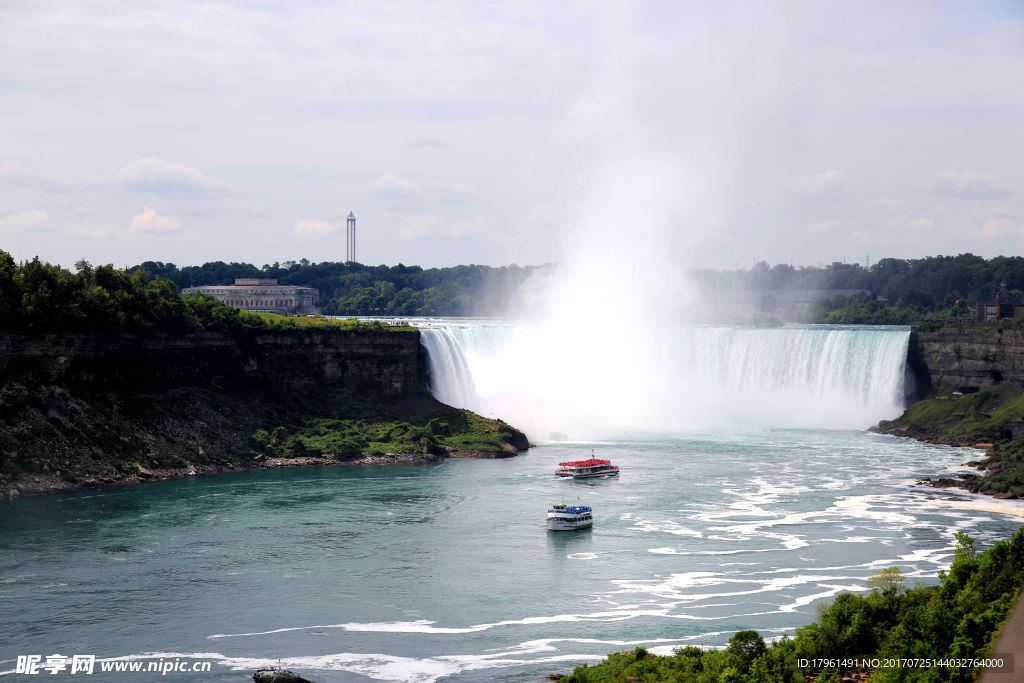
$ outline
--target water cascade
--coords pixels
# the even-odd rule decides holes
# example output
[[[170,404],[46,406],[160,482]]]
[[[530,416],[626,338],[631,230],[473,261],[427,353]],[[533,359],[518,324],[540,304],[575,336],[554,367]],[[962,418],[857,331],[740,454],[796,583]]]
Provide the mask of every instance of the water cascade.
[[[596,327],[583,334],[539,326],[446,321],[422,325],[422,341],[428,353],[431,391],[443,402],[505,419],[527,430],[531,438],[543,440],[556,433],[574,438],[597,438],[647,432],[673,432],[726,428],[805,428],[862,429],[901,413],[906,390],[905,365],[909,332],[901,328],[849,328],[809,326],[764,329],[674,326],[651,330],[638,349],[635,334],[630,337],[631,346],[616,346],[613,331]],[[614,339],[592,344],[589,335],[609,335]]]

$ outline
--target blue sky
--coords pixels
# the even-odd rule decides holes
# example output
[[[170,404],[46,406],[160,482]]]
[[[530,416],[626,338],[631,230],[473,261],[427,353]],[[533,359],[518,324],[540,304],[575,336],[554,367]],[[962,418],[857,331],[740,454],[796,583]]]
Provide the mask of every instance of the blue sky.
[[[217,261],[343,260],[345,217],[351,209],[359,219],[359,261],[374,264],[532,264],[563,261],[586,245],[595,262],[645,262],[653,256],[686,266],[748,267],[758,260],[799,265],[971,252],[987,256],[1022,253],[1024,236],[1024,19],[1016,2],[856,2],[682,3],[648,2],[149,2],[26,0],[0,5],[0,247],[17,257],[71,264],[80,258],[122,266],[157,259],[185,265]]]

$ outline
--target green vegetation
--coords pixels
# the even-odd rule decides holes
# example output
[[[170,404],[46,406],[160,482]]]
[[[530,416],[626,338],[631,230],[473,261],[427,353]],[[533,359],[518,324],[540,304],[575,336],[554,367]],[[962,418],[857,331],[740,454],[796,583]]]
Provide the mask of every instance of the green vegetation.
[[[214,298],[203,295],[180,296],[174,281],[159,277],[153,278],[141,267],[129,272],[107,265],[94,267],[83,260],[76,263],[76,273],[35,259],[18,266],[7,252],[0,251],[0,330],[24,332],[72,332],[107,331],[143,334],[158,332],[179,333],[183,332],[214,331],[235,335],[261,331],[289,329],[314,325],[344,332],[368,330],[399,330],[403,328],[385,328],[378,323],[362,323],[314,318],[298,318],[250,312],[223,305]]]
[[[1024,421],[1024,396],[1018,387],[1002,383],[973,393],[969,393],[956,400],[949,394],[916,402],[894,421],[882,421],[877,428],[882,432],[959,445],[987,444],[991,456],[986,465],[989,472],[985,477],[969,474],[958,480],[940,479],[932,482],[941,485],[954,485],[976,492],[1015,498],[1024,497],[1024,440],[1011,436],[1010,423]]]
[[[1009,422],[1024,420],[1024,394],[1020,394],[1018,388],[1005,384],[998,384],[976,392],[966,394],[954,401],[950,394],[927,400],[916,402],[898,419],[901,424],[911,425],[925,433],[938,434],[968,444],[980,442],[991,442],[1010,437]]]
[[[325,315],[451,316],[496,315],[506,313],[515,291],[531,276],[549,271],[551,266],[529,267],[509,266],[496,268],[474,265],[427,269],[416,266],[368,266],[356,263],[324,262],[316,265],[304,259],[299,262],[276,263],[259,268],[249,264],[216,262],[178,268],[175,264],[148,261],[139,267],[151,275],[171,280],[181,288],[203,285],[232,284],[236,278],[273,278],[284,284],[314,287],[321,292],[320,308]]]
[[[989,260],[970,254],[915,259],[883,259],[867,268],[859,264],[834,263],[824,267],[798,267],[757,263],[751,268],[731,271],[695,270],[690,273],[702,293],[729,290],[856,289],[866,292],[851,298],[841,296],[819,303],[809,315],[809,322],[841,324],[912,324],[926,318],[972,318],[976,299],[991,296],[1002,280],[1019,295],[1024,287],[1024,257],[997,257]],[[280,283],[314,287],[321,292],[320,306],[327,315],[457,316],[505,314],[518,289],[527,279],[548,276],[555,266],[521,267],[515,265],[497,268],[475,265],[428,269],[400,264],[392,267],[330,262],[315,264],[305,260],[256,267],[250,264],[214,262],[198,266],[179,267],[170,263],[147,261],[139,267],[151,276],[171,280],[180,287],[232,284],[235,278],[276,278]],[[763,315],[783,315],[766,295]]]
[[[683,647],[670,656],[651,656],[643,648],[611,655],[598,665],[577,667],[564,683],[624,683],[629,681],[699,683],[803,683],[806,676],[816,676],[819,682],[839,681],[844,671],[814,666],[814,660],[928,659],[933,660],[981,658],[990,653],[1000,627],[1019,598],[1024,581],[1024,528],[1009,540],[1002,541],[978,557],[973,540],[963,532],[958,533],[954,560],[948,572],[940,572],[941,584],[906,588],[899,568],[888,568],[867,581],[874,590],[867,595],[839,594],[833,603],[821,605],[816,622],[797,629],[795,636],[768,645],[755,630],[738,631],[724,650],[707,650],[697,647]],[[871,672],[872,683],[936,683],[941,681],[966,682],[975,680],[976,669],[950,666],[914,667],[887,667],[882,665]]]
[[[292,419],[273,428],[256,430],[251,437],[253,455],[284,458],[314,456],[348,460],[360,457],[405,454],[446,455],[449,449],[460,451],[503,452],[510,443],[523,450],[527,445],[522,434],[502,421],[484,418],[468,411],[450,407],[438,401],[425,391],[419,396],[392,405],[368,400],[360,393],[340,388],[325,393],[301,412],[291,411],[288,415],[309,415],[298,419]]]
[[[888,307],[868,294],[848,300],[840,297],[820,303],[815,313],[814,319],[816,323],[849,325],[853,324],[876,325],[908,325],[918,323],[923,315],[918,310],[902,307]]]
[[[858,264],[834,263],[825,267],[798,267],[782,264],[773,267],[764,262],[757,263],[751,270],[727,271],[697,270],[692,275],[705,291],[736,289],[763,290],[808,289],[861,289],[869,293],[850,298],[840,297],[821,302],[813,313],[813,322],[843,324],[910,324],[925,318],[974,318],[974,305],[978,299],[992,296],[1001,281],[1005,281],[1013,293],[1020,296],[1024,287],[1024,258],[1015,256],[987,259],[967,253],[956,256],[941,256],[912,259],[885,258],[867,267]]]

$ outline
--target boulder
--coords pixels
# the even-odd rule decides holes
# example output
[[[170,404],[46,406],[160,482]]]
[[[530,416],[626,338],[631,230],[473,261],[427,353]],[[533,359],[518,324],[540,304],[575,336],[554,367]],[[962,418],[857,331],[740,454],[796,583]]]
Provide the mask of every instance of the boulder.
[[[291,672],[278,667],[265,667],[256,671],[253,675],[254,680],[258,683],[312,683],[312,682]]]

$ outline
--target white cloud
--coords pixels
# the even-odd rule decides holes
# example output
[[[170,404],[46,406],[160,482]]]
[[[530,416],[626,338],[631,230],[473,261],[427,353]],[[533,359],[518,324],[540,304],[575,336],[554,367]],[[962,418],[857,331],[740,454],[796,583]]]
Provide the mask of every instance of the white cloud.
[[[97,227],[91,227],[76,223],[69,223],[61,225],[61,232],[72,237],[80,237],[97,240],[104,240],[114,238],[130,238],[135,236],[130,234],[130,231],[120,230],[110,224]]]
[[[983,199],[1008,196],[1012,193],[1009,187],[1002,184],[996,176],[990,175],[950,172],[946,172],[935,177],[933,184],[935,192],[941,195],[967,199]]]
[[[885,221],[885,229],[874,234],[872,240],[890,243],[915,244],[927,244],[933,242],[937,239],[935,219],[925,216],[919,216],[897,215]]]
[[[433,238],[456,239],[473,236],[482,232],[482,221],[471,221],[463,219],[453,222],[449,221],[438,215],[422,215],[404,219],[398,230],[399,237],[404,240],[421,240]]]
[[[405,178],[389,173],[385,173],[380,178],[370,185],[370,190],[374,195],[382,197],[405,198],[418,197],[421,191],[416,184]]]
[[[810,232],[815,233],[830,233],[839,227],[840,223],[839,219],[831,218],[812,224],[808,225],[806,229]]]
[[[520,222],[519,230],[526,233],[549,232],[554,233],[569,223],[570,217],[564,205],[553,202],[548,202],[532,208],[524,220]]]
[[[877,234],[867,230],[859,229],[861,230],[856,230],[851,233],[851,237],[858,242],[869,243],[879,241],[879,237]]]
[[[399,199],[442,200],[470,196],[476,192],[475,184],[465,181],[435,181],[419,184],[408,179],[391,173],[385,173],[368,187],[373,195],[384,198]]]
[[[334,227],[331,223],[324,221],[318,221],[302,219],[295,225],[293,230],[295,235],[302,237],[318,237],[330,235],[334,233]]]
[[[129,230],[131,234],[162,235],[183,234],[182,223],[175,218],[157,214],[155,210],[147,207],[143,213],[135,216],[132,220]]]
[[[898,210],[904,207],[906,203],[905,200],[888,197],[877,198],[873,203],[873,206],[880,209],[889,211],[892,210]]]
[[[46,212],[35,210],[30,210],[8,215],[0,219],[0,233],[23,232],[27,232],[39,230],[47,228],[50,223],[50,217]]]
[[[132,191],[203,196],[221,196],[230,193],[228,186],[221,181],[208,177],[195,167],[175,162],[167,162],[155,157],[148,157],[126,164],[108,182],[115,187]]]
[[[980,239],[991,239],[1006,236],[1018,230],[1022,227],[1018,221],[1008,218],[1003,217],[990,219],[986,221],[975,231],[970,236]]]
[[[897,215],[880,221],[872,221],[867,225],[851,229],[848,234],[850,239],[856,242],[866,244],[877,244],[884,248],[888,248],[897,245],[912,245],[927,244],[936,240],[936,220],[930,217],[920,216]]]
[[[813,195],[819,195],[834,191],[838,188],[843,176],[839,170],[835,169],[827,169],[819,173],[797,176],[791,179],[791,186],[800,192]]]

